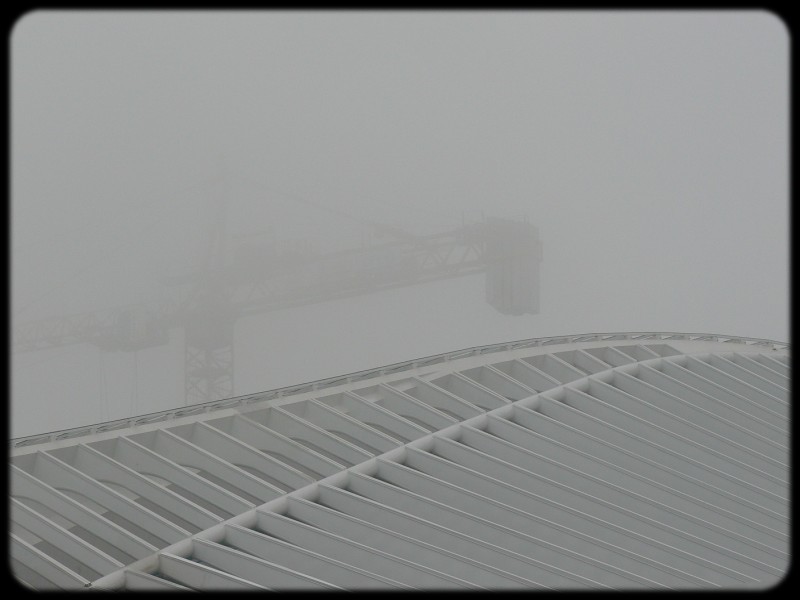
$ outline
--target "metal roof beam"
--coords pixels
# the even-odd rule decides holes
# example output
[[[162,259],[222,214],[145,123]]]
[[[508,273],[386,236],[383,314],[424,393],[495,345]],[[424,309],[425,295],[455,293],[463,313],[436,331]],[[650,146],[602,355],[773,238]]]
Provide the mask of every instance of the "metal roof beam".
[[[443,526],[450,530],[481,539],[490,544],[530,558],[569,577],[577,576],[591,587],[641,585],[647,587],[669,587],[629,572],[623,571],[615,567],[569,551],[564,548],[466,512],[372,477],[357,473],[351,473],[348,489],[375,502]]]
[[[429,430],[436,430],[445,428],[457,422],[455,419],[438,411],[407,394],[385,384],[379,384],[378,388],[382,398],[376,402],[393,412],[416,423],[420,423]]]
[[[620,345],[613,347],[617,350],[627,355],[635,361],[637,362],[659,357],[659,354],[644,346],[639,344],[635,344],[633,345]]]
[[[518,467],[510,453],[525,454],[525,450],[512,448],[509,443],[485,435],[487,441],[493,439],[502,447],[502,458],[445,438],[435,438],[434,452],[438,455],[478,471],[490,473],[496,478],[520,489],[550,498],[575,511],[590,514],[607,522],[632,531],[701,559],[708,558],[707,567],[721,567],[759,578],[773,570],[774,555],[754,543],[746,543],[723,534],[707,524],[681,528],[676,510],[666,519],[661,511],[644,501],[636,501],[634,497],[624,491],[611,490],[600,483],[579,475],[562,466],[559,480],[549,478],[559,475],[557,467],[548,470],[547,475],[538,474],[546,464],[541,458],[528,468]]]
[[[113,558],[76,535],[12,497],[10,501],[10,520],[45,541],[68,554],[87,568],[86,572],[77,573],[91,580],[97,574],[102,574],[123,567],[123,563]]]
[[[683,358],[684,367],[738,394],[756,401],[765,406],[782,414],[788,411],[788,405],[786,401],[765,392],[751,384],[729,374],[692,356],[686,356],[670,359],[676,362]]]
[[[104,550],[118,561],[143,558],[155,552],[157,548],[94,511],[89,509],[53,487],[15,466],[10,465],[12,497],[33,499],[73,523],[79,528],[88,532],[95,538],[106,541],[111,547]],[[115,554],[114,549],[119,549]]]
[[[163,517],[192,532],[207,528],[219,522],[219,518],[214,514],[162,486],[155,483],[134,470],[84,444],[76,446],[76,453],[72,466],[89,476],[99,481],[108,481],[124,487],[143,498],[147,499],[164,511],[152,509]],[[179,520],[173,520],[176,516]]]
[[[221,517],[228,517],[246,511],[255,505],[235,495],[228,490],[200,476],[129,438],[122,436],[117,439],[114,459],[144,474],[151,473],[168,481],[189,493],[192,498],[197,498],[203,501],[205,508]]]
[[[538,388],[546,386],[550,388],[560,384],[556,381],[549,383],[549,377],[537,378],[534,370],[518,366],[514,368],[513,363],[511,369],[523,374],[524,379],[511,376],[502,370],[489,365],[484,365],[461,371],[457,375],[467,378],[499,395],[507,401],[515,401],[535,394]],[[533,385],[528,385],[530,381]]]
[[[543,441],[557,446],[550,455],[568,459],[576,454],[590,461],[599,461],[632,474],[657,486],[685,494],[718,511],[723,511],[749,522],[766,533],[776,532],[782,536],[787,527],[787,521],[762,507],[710,485],[706,482],[678,472],[666,466],[608,443],[567,425],[557,422],[542,414],[520,406],[515,406],[513,419],[504,419],[490,415],[487,421],[486,432],[534,450],[533,441],[529,440],[521,443],[518,427],[536,434]],[[594,473],[594,467],[587,467],[586,472]],[[653,477],[647,478],[641,473],[649,473]]]
[[[484,410],[457,396],[437,386],[436,384],[415,377],[411,380],[416,384],[414,388],[406,392],[428,405],[447,414],[453,415],[460,420],[465,420],[477,415],[485,412]]]
[[[788,391],[790,383],[789,378],[774,365],[770,366],[758,361],[756,357],[734,352],[725,356],[734,363],[770,381],[781,388]]]
[[[285,540],[297,547],[306,550],[312,550],[326,558],[339,560],[353,568],[362,568],[372,573],[415,588],[446,589],[473,588],[467,582],[447,575],[431,568],[387,553],[372,547],[315,527],[284,515],[266,511],[257,510],[257,529],[277,538]]]
[[[281,495],[282,491],[236,466],[201,448],[167,430],[156,430],[151,449],[157,453],[170,458],[182,466],[198,469],[198,476],[205,478],[203,473],[208,473],[214,478],[213,482],[226,488],[234,494],[256,505]]]
[[[478,588],[487,587],[495,589],[525,587],[526,583],[509,574],[469,558],[461,556],[449,550],[439,548],[405,535],[397,534],[363,520],[306,500],[289,497],[289,515],[304,521],[315,526],[403,558],[428,565],[437,570],[468,582]]]
[[[788,379],[791,375],[786,357],[774,355],[757,354],[755,355],[751,355],[753,359],[757,361],[770,369],[775,371],[781,374]]]
[[[312,399],[305,403],[305,413],[301,417],[314,423],[333,434],[340,437],[344,434],[345,439],[358,446],[373,455],[380,454],[402,444],[401,441],[367,425],[353,417]]]
[[[784,503],[785,486],[771,477],[761,475],[758,470],[746,464],[734,461],[724,455],[705,446],[622,410],[604,401],[600,396],[590,395],[576,389],[566,388],[565,404],[617,426],[627,433],[639,436],[678,452],[691,452],[692,458],[722,472],[730,475],[753,486],[765,490],[781,499]],[[601,394],[605,390],[597,391],[600,387],[595,385],[594,391]],[[610,394],[602,394],[606,398]]]
[[[736,581],[741,582],[753,581],[757,578],[724,567],[685,552],[645,535],[604,520],[594,515],[594,511],[586,513],[565,505],[563,494],[556,498],[550,498],[518,487],[474,469],[460,463],[409,447],[405,464],[486,497],[496,498],[499,502],[543,518],[596,539],[601,539],[608,543],[665,565],[672,565],[680,572],[704,581],[704,585],[715,583],[723,585]]]
[[[484,566],[493,568],[517,578],[520,584],[532,589],[547,589],[556,586],[578,589],[598,587],[597,583],[582,577],[574,577],[563,571],[477,538],[418,517],[414,512],[403,512],[347,490],[320,484],[320,494],[319,503],[387,530],[427,544],[433,548],[451,551],[462,557],[469,558]]]
[[[790,402],[789,394],[787,389],[743,366],[735,363],[720,355],[711,354],[704,357],[696,357],[725,373],[750,385],[759,389],[763,392],[784,402]]]
[[[657,428],[676,438],[673,443],[684,446],[688,443],[702,451],[707,454],[716,455],[718,459],[735,465],[742,473],[747,472],[750,478],[762,478],[772,482],[772,486],[785,484],[788,467],[778,461],[746,447],[740,443],[732,441],[716,431],[711,431],[693,422],[671,413],[640,397],[634,396],[611,384],[590,379],[587,393],[596,399],[604,402],[626,416],[652,428]],[[616,372],[612,381],[618,382],[623,378]]]
[[[338,472],[343,469],[344,465],[316,452],[280,433],[264,426],[257,422],[252,420],[245,413],[231,416],[229,427],[226,432],[231,435],[270,455],[277,460],[283,462],[300,470],[314,479],[320,479]],[[209,423],[221,429],[214,421]]]
[[[66,589],[79,589],[85,587],[90,581],[60,563],[43,552],[11,532],[9,535],[11,540],[9,553],[11,558],[23,564],[51,583],[55,588]]]
[[[661,366],[660,371],[709,395],[738,408],[749,414],[753,414],[781,428],[787,428],[788,411],[784,411],[780,405],[768,406],[745,397],[717,383],[670,360],[663,360]]]
[[[625,572],[631,572],[668,586],[677,588],[689,586],[708,585],[709,581],[679,570],[669,565],[669,560],[662,562],[653,559],[648,552],[632,551],[623,545],[611,543],[600,537],[596,537],[574,528],[557,508],[553,511],[561,522],[545,518],[552,515],[548,510],[532,512],[499,501],[492,490],[498,488],[490,481],[484,483],[462,477],[461,486],[419,470],[378,458],[378,477],[392,484],[476,517],[520,533],[536,540],[541,540],[540,544],[564,549],[577,557],[586,557],[600,564],[606,563]],[[720,575],[715,576],[721,581],[731,581]],[[459,473],[450,473],[457,478]]]
[[[338,589],[338,587],[314,577],[293,570],[259,558],[248,553],[207,540],[196,538],[193,542],[193,548],[192,557],[222,571],[252,582],[264,587],[277,590],[284,589],[324,590]]]
[[[785,465],[786,446],[771,439],[778,433],[775,429],[769,430],[770,438],[752,430],[752,426],[744,425],[725,418],[718,410],[712,411],[696,404],[683,397],[671,394],[660,387],[627,373],[615,372],[613,382],[613,386],[627,394],[638,399],[642,405],[650,405],[651,410],[667,416],[679,423],[689,423],[702,432],[706,431],[711,432],[725,442],[763,456],[766,461],[770,459]],[[646,368],[641,364],[637,369],[637,376]]]
[[[585,434],[604,440],[611,444],[670,468],[680,473],[709,483],[731,494],[736,495],[748,500],[752,506],[763,507],[780,518],[786,517],[785,501],[768,491],[699,460],[697,456],[686,456],[686,447],[676,450],[652,439],[647,430],[640,431],[642,435],[611,422],[613,415],[609,414],[607,419],[588,413],[565,402],[557,401],[542,395],[537,409],[544,415],[574,427]],[[594,399],[577,390],[564,387],[565,397],[576,403],[586,400],[591,403]]]
[[[104,508],[111,514],[117,515],[138,528],[149,537],[148,541],[166,545],[188,536],[189,532],[107,486],[53,456],[43,452],[38,452],[36,458],[33,475],[44,480],[57,488],[62,488],[86,497]]]
[[[429,431],[377,404],[369,401],[351,392],[343,392],[337,405],[332,407],[370,426],[388,431],[395,439],[402,440],[404,443],[427,435]],[[319,399],[320,403],[325,403],[323,399]]]
[[[550,354],[541,354],[528,357],[523,357],[521,360],[562,383],[566,383],[586,377],[586,373],[566,362],[557,356]],[[627,362],[631,362],[630,358],[624,355]],[[620,358],[617,362],[621,362]]]
[[[395,589],[399,588],[410,589],[410,586],[385,578],[321,555],[311,550],[299,547],[277,538],[237,525],[225,525],[225,544],[263,560],[280,565],[298,572],[312,573],[318,578],[338,587],[350,589]]]
[[[785,435],[785,425],[777,414],[764,411],[753,405],[746,406],[741,408],[731,404],[698,389],[685,382],[649,365],[639,365],[638,378],[694,406],[706,408],[711,414],[717,414],[722,418],[748,428],[757,433],[770,439]]]
[[[127,568],[124,572],[124,589],[132,591],[192,591],[184,586],[162,578],[143,572],[137,571]]]
[[[547,448],[537,444],[537,434],[520,432],[526,439],[518,439],[524,446],[464,425],[460,442],[469,448],[514,465],[526,465],[519,468],[526,476],[512,480],[521,488],[544,492],[542,481],[580,490],[580,494],[595,502],[600,501],[612,509],[636,520],[643,520],[657,527],[666,528],[678,535],[688,535],[770,563],[772,555],[784,558],[785,552],[773,550],[775,546],[782,547],[786,542],[756,531],[750,531],[747,536],[738,532],[742,523],[730,519],[722,520],[711,511],[703,511],[700,506],[646,484],[615,469],[604,469],[600,462],[578,464],[586,471],[572,466],[563,448],[558,448],[559,463],[549,458]],[[531,486],[521,484],[529,481]]]
[[[234,591],[241,590],[249,591],[269,589],[255,583],[179,556],[168,553],[159,553],[158,558],[158,568],[159,574],[174,580],[180,584],[191,589],[207,591],[214,590]]]
[[[439,387],[465,400],[471,404],[486,411],[511,403],[506,397],[467,377],[458,372],[453,372],[434,379],[429,380]]]
[[[193,443],[240,467],[245,466],[259,474],[263,473],[264,477],[258,476],[277,488],[288,491],[302,487],[314,481],[310,477],[283,463],[254,447],[204,422],[199,422],[194,424],[189,440]]]
[[[313,450],[320,449],[321,453],[346,467],[365,461],[374,456],[365,450],[329,433],[324,429],[277,406],[260,411],[247,413],[247,417],[271,429],[297,441],[304,445],[308,444]]]
[[[621,366],[634,362],[629,356],[617,350],[611,346],[601,346],[603,347],[589,348],[582,349],[596,358],[609,365],[609,368]]]
[[[592,355],[580,349],[576,349],[553,354],[566,362],[581,370],[588,374],[592,374],[610,369],[610,366]]]

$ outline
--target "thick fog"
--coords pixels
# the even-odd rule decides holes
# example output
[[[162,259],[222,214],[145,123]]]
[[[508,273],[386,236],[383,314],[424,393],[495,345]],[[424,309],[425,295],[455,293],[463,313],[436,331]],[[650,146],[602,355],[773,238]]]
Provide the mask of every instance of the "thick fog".
[[[11,333],[25,330],[35,346],[11,353],[11,437],[18,437],[180,406],[186,401],[185,332],[218,316],[232,332],[232,388],[228,395],[241,395],[471,346],[545,336],[617,331],[700,332],[788,340],[788,34],[781,21],[766,12],[44,12],[26,14],[11,33]],[[412,284],[379,261],[408,259],[419,243],[492,222],[526,222],[541,242],[541,262],[532,260],[537,308],[527,314],[505,314],[487,301],[487,273],[453,267],[439,279]],[[169,338],[135,347],[98,347],[97,340],[127,305],[145,306],[141,322]],[[319,294],[345,280],[329,257],[352,248],[379,274],[360,275],[352,294]],[[250,306],[251,312],[197,311],[180,302],[205,285],[227,294],[228,307]],[[83,313],[89,317],[35,329],[32,321]],[[288,291],[288,303],[269,304],[270,284]],[[244,256],[249,262],[235,280],[226,275]]]

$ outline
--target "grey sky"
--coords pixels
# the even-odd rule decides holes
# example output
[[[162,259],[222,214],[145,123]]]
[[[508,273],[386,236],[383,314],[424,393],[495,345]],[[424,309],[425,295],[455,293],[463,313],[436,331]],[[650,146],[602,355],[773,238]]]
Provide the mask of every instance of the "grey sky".
[[[236,322],[236,395],[253,392],[468,346],[542,336],[599,331],[697,331],[788,340],[788,35],[782,23],[765,12],[90,12],[30,12],[12,30],[12,55],[12,326],[36,318],[155,300],[166,294],[157,278],[197,268],[215,189],[225,194],[231,235],[265,231],[278,241],[300,240],[321,250],[359,245],[367,230],[358,220],[386,223],[416,233],[441,232],[488,215],[529,219],[540,231],[544,248],[539,315],[502,316],[487,304],[481,275],[246,317]],[[136,353],[105,353],[85,344],[16,355],[12,365],[12,437],[27,435],[177,406],[183,402],[182,334],[176,329],[169,345]],[[222,183],[214,189],[208,177],[222,173]]]

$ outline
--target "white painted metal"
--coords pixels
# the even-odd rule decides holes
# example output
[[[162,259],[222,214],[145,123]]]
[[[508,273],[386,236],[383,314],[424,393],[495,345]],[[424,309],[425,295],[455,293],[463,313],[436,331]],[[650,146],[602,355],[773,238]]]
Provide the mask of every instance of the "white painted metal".
[[[629,356],[621,352],[612,346],[603,346],[605,347],[593,348],[586,348],[585,351],[605,363],[609,365],[609,367],[616,367],[628,364],[634,361]]]
[[[172,491],[155,483],[135,470],[128,467],[84,444],[76,446],[76,452],[72,465],[83,473],[99,481],[108,481],[128,489],[149,501],[148,506],[163,517],[178,524],[186,530],[195,531],[208,528],[218,521],[215,514],[191,502]]]
[[[11,498],[10,509],[10,518],[13,526],[17,525],[32,533],[60,551],[68,554],[86,568],[85,573],[80,569],[75,569],[78,574],[90,580],[96,578],[98,574],[102,574],[123,567],[123,563],[111,557],[53,521],[33,510],[15,498]]]
[[[579,576],[587,579],[587,584],[593,587],[611,586],[616,587],[633,585],[657,588],[667,586],[570,551],[538,538],[510,529],[499,524],[412,492],[402,487],[388,484],[383,481],[357,473],[352,473],[347,489],[385,505],[445,526],[450,530],[478,537],[482,540],[536,560],[540,560],[550,568],[564,572],[569,576]]]
[[[604,490],[599,486],[588,486],[586,478],[570,477],[568,485],[533,472],[499,458],[471,448],[448,439],[436,437],[434,449],[436,454],[478,472],[492,473],[493,477],[519,489],[545,497],[561,504],[563,509],[569,509],[591,515],[615,526],[642,534],[657,542],[682,550],[688,556],[693,556],[697,561],[714,552],[714,563],[731,570],[759,577],[771,572],[769,562],[762,562],[764,558],[757,548],[743,548],[707,527],[703,535],[680,528],[673,522],[657,521],[648,515],[652,513],[644,502],[636,503],[621,494],[610,494],[598,495]],[[582,485],[590,489],[593,494],[575,486]],[[674,518],[678,516],[675,510],[670,516]],[[748,554],[739,553],[744,549]]]
[[[719,355],[709,354],[709,355],[696,357],[725,373],[739,380],[744,381],[756,388],[769,395],[785,402],[789,402],[789,397],[788,390],[784,387],[778,385],[756,373]]]
[[[786,423],[778,414],[756,409],[752,406],[741,408],[715,397],[671,376],[651,365],[639,365],[638,377],[642,380],[685,402],[698,410],[703,410],[756,432],[780,444],[780,439],[786,433]]]
[[[732,431],[728,423],[722,420],[710,430],[698,424],[699,412],[690,416],[693,418],[684,418],[679,411],[665,409],[666,401],[657,397],[657,392],[649,385],[641,386],[636,395],[626,392],[624,388],[639,387],[638,381],[622,372],[614,372],[609,383],[593,380],[589,382],[589,393],[628,413],[649,421],[664,429],[702,444],[711,449],[734,456],[743,463],[754,464],[764,461],[766,465],[763,470],[775,470],[778,477],[784,477],[785,464],[764,455],[763,451],[775,452],[775,447],[770,445],[766,440],[748,439],[741,428]],[[753,450],[749,445],[758,445],[760,451]],[[731,440],[731,434],[736,437]]]
[[[571,365],[587,374],[597,373],[608,369],[610,367],[594,356],[582,350],[581,349],[555,353],[553,354]]]
[[[353,589],[375,589],[379,588],[392,589],[411,589],[410,586],[394,581],[321,555],[310,550],[296,546],[277,538],[267,536],[256,531],[236,525],[227,525],[225,529],[225,542],[232,547],[272,563],[283,565],[297,572],[308,572],[313,573],[322,580],[342,588]]]
[[[425,435],[429,432],[418,425],[404,418],[373,402],[369,402],[352,392],[343,392],[334,400],[319,399],[319,401],[362,422],[366,425],[388,434],[396,439],[407,442]]]
[[[590,390],[598,395],[591,395],[569,387],[565,388],[567,403],[575,408],[621,427],[628,435],[632,434],[647,438],[663,446],[678,451],[682,450],[705,464],[749,483],[756,488],[765,490],[785,501],[786,488],[785,482],[747,463],[728,458],[725,454],[726,445],[720,441],[702,438],[702,434],[687,426],[679,427],[680,433],[664,427],[667,423],[663,420],[658,424],[628,412],[605,401],[609,399],[616,403],[626,399],[621,392],[599,381],[591,381]],[[689,433],[692,438],[680,434]],[[709,444],[714,444],[717,448],[712,448]]]
[[[345,414],[338,411],[315,400],[312,399],[305,403],[292,405],[293,406],[304,406],[305,412],[302,416],[307,420],[314,423],[325,430],[334,433],[339,437],[360,448],[372,455],[376,455],[398,446],[400,441]]]
[[[344,468],[342,464],[332,460],[316,452],[280,433],[270,429],[250,419],[245,415],[233,415],[225,431],[231,435],[257,448],[289,466],[293,466],[296,470],[301,471],[315,479],[335,473]],[[223,428],[219,419],[208,423],[213,426]]]
[[[241,440],[205,423],[201,422],[194,425],[188,438],[193,443],[253,474],[257,477],[266,481],[278,490],[285,491],[304,486],[313,481],[310,477],[262,452]],[[172,430],[179,434],[178,427]]]
[[[406,392],[428,405],[455,418],[457,420],[465,420],[486,411],[465,400],[460,398],[430,382],[425,381],[418,378],[412,378],[416,386]]]
[[[154,576],[150,574],[129,569],[124,570],[125,578],[125,589],[132,591],[191,591],[190,588],[186,587],[163,578]]]
[[[491,410],[500,406],[507,405],[510,401],[505,396],[463,375],[462,373],[455,372],[431,380],[434,384],[484,410]],[[557,381],[552,383],[557,386]]]
[[[759,389],[753,385],[729,374],[692,356],[674,358],[675,362],[681,361],[684,367],[693,372],[699,374],[716,383],[740,395],[758,402],[763,406],[773,410],[784,411],[788,410],[787,403],[780,399]]]
[[[527,587],[585,588],[600,585],[578,574],[568,572],[488,542],[484,539],[455,530],[429,520],[422,519],[413,512],[408,513],[342,489],[321,484],[319,503],[401,535],[405,535],[440,549],[448,549],[463,557],[468,557],[485,566],[490,566],[521,578]]]
[[[622,344],[615,346],[616,350],[625,354],[635,361],[639,361],[651,359],[659,356],[660,355],[643,345],[637,344],[627,345],[629,344]]]
[[[336,589],[336,586],[330,585],[316,578],[296,572],[292,570],[256,557],[251,554],[244,552],[202,539],[196,539],[193,543],[193,558],[220,570],[264,587],[284,589],[300,589],[317,590]]]
[[[597,438],[605,440],[636,455],[648,458],[682,474],[702,481],[706,481],[732,494],[749,500],[753,505],[762,507],[783,517],[787,514],[787,507],[784,499],[765,489],[729,473],[725,463],[717,463],[716,467],[700,460],[697,452],[685,446],[672,447],[662,444],[661,440],[669,443],[670,439],[654,439],[659,432],[654,429],[641,429],[639,433],[624,428],[613,422],[613,413],[607,413],[610,420],[604,420],[595,415],[582,411],[564,402],[552,400],[545,395],[541,395],[539,406],[542,413],[554,419],[571,425]],[[564,398],[577,403],[587,398],[581,391],[564,387]]]
[[[438,571],[451,575],[478,587],[498,588],[519,587],[544,587],[491,566],[460,555],[456,552],[415,539],[413,531],[406,535],[303,499],[289,497],[289,515],[316,526],[393,555],[421,564],[429,565]],[[416,534],[421,533],[417,527]]]
[[[339,463],[346,465],[359,464],[373,455],[362,448],[334,435],[322,428],[279,407],[275,407],[252,413],[248,413],[248,417],[275,431],[280,432],[300,443]]]
[[[748,532],[748,536],[726,528],[732,525],[740,528],[739,522],[722,521],[711,510],[703,514],[697,505],[693,506],[676,497],[668,498],[668,492],[661,490],[657,491],[642,485],[635,479],[623,477],[621,473],[615,470],[588,469],[583,471],[570,465],[566,457],[559,453],[560,462],[550,459],[547,454],[533,451],[532,445],[525,443],[524,447],[490,435],[465,425],[461,431],[460,442],[489,456],[502,457],[503,461],[515,464],[536,465],[525,470],[538,479],[569,486],[591,497],[593,501],[604,500],[638,519],[643,519],[689,535],[700,536],[728,548],[737,549],[744,554],[753,555],[754,551],[774,554],[783,559],[787,553],[772,549],[778,541],[770,538],[758,539],[756,532]],[[543,486],[535,485],[533,489],[542,490]],[[516,485],[521,483],[520,478],[515,478]]]
[[[737,407],[746,412],[757,416],[779,426],[787,427],[788,411],[784,411],[781,406],[777,405],[768,406],[758,402],[754,399],[743,396],[672,361],[668,360],[663,362],[663,372],[670,376],[733,406]]]
[[[132,500],[105,484],[84,474],[73,467],[46,453],[40,451],[36,456],[32,475],[50,484],[57,489],[66,490],[76,495],[90,499],[94,503],[106,510],[109,518],[120,517],[129,523],[134,524],[141,537],[150,543],[159,546],[188,536],[189,532]]]
[[[384,384],[380,384],[379,389],[383,399],[377,401],[388,409],[430,430],[440,429],[456,423],[455,419],[418,400],[410,395]]]
[[[237,514],[251,508],[253,504],[244,500],[212,482],[197,475],[191,471],[129,438],[121,437],[116,442],[116,448],[115,459],[133,469],[146,475],[153,474],[171,482],[183,490],[183,494],[190,494],[190,499],[195,500],[203,506],[219,515],[230,516]]]
[[[767,367],[783,375],[788,379],[790,376],[790,371],[788,367],[788,362],[784,362],[781,357],[775,356],[769,356],[762,354],[756,354],[753,358]]]
[[[70,589],[87,585],[89,581],[19,537],[11,531],[10,536],[10,557],[14,560],[25,565],[29,569],[45,580],[44,587],[52,589]]]
[[[555,506],[553,511],[547,511],[547,503],[540,506],[528,504],[527,508],[536,510],[529,512],[497,499],[497,490],[503,491],[503,485],[480,477],[466,469],[455,468],[448,474],[444,469],[450,467],[448,462],[444,468],[436,469],[437,458],[431,457],[433,470],[439,470],[439,476],[434,476],[424,472],[425,463],[417,461],[425,455],[409,456],[416,468],[412,469],[406,466],[378,458],[377,476],[402,488],[447,505],[471,515],[529,536],[553,547],[561,547],[577,556],[583,555],[600,563],[607,563],[624,571],[633,572],[671,587],[708,586],[711,582],[674,568],[669,559],[664,563],[653,559],[647,551],[631,551],[622,545],[611,543],[605,538],[591,536],[591,529],[574,529],[575,523],[566,513]],[[737,579],[738,584],[748,579]],[[442,478],[446,473],[449,479]]]
[[[563,465],[566,473],[573,471],[588,480],[599,481],[602,485],[624,491],[662,506],[669,513],[680,511],[678,519],[686,519],[692,522],[702,520],[732,532],[745,526],[748,535],[770,547],[780,541],[786,542],[786,533],[761,526],[755,522],[748,521],[739,515],[721,509],[653,480],[648,479],[594,456],[579,452],[506,420],[491,417],[487,430],[492,436],[483,431],[467,426],[462,429],[462,441],[469,446],[485,451],[498,446],[494,436],[513,445],[512,452],[517,451],[523,460],[527,457],[524,452],[534,453],[539,461],[556,465],[556,471]],[[577,480],[582,490],[590,489],[585,481]],[[559,456],[559,462],[554,461],[550,456]]]
[[[683,475],[661,464],[612,445],[521,406],[516,406],[512,420],[502,419],[489,415],[486,431],[511,442],[532,450],[539,448],[548,456],[558,456],[560,460],[569,461],[586,472],[595,473],[604,466],[619,473],[627,485],[634,485],[627,479],[626,474],[659,488],[658,495],[666,492],[710,508],[715,515],[727,515],[765,533],[785,538],[786,520],[767,512],[760,505],[754,505],[710,485],[706,482]],[[617,477],[601,471],[608,480]],[[530,439],[526,434],[536,435],[535,439]]]
[[[312,526],[277,513],[258,511],[258,529],[291,543],[300,548],[311,549],[330,559],[334,558],[342,561],[350,566],[360,565],[371,573],[393,580],[406,582],[413,587],[439,589],[471,588],[470,584],[464,581],[432,569],[429,565],[419,564],[403,558],[391,555],[378,549]]]
[[[155,432],[152,449],[163,456],[171,457],[182,466],[195,469],[197,474],[205,479],[209,479],[224,487],[234,494],[254,504],[259,504],[271,498],[278,496],[283,492],[271,484],[257,477],[215,454],[196,445],[168,430],[160,430]],[[135,436],[138,441],[144,441]]]
[[[547,588],[635,589],[764,588],[779,578],[788,564],[788,347],[774,342],[700,334],[590,334],[525,341],[455,352],[262,394],[16,441],[12,445],[12,566],[22,582],[35,588],[92,586],[101,589],[300,589],[317,587],[358,589]]]
[[[564,383],[585,377],[585,373],[552,354],[544,354],[522,359],[537,369],[547,374],[561,383]]]
[[[243,590],[248,591],[269,589],[255,583],[239,577],[179,556],[166,553],[159,553],[159,573],[171,579],[188,588],[198,590],[219,590],[232,591]]]
[[[777,370],[775,366],[771,368],[763,362],[759,362],[758,357],[752,358],[742,354],[734,352],[721,355],[734,363],[759,376],[772,382],[785,390],[788,390],[789,382],[788,377]]]
[[[682,551],[671,545],[597,517],[593,508],[591,514],[563,504],[567,496],[563,494],[553,498],[516,487],[503,480],[488,476],[473,469],[415,449],[409,449],[406,463],[433,476],[440,477],[460,487],[473,490],[485,496],[496,498],[502,503],[541,516],[550,521],[579,530],[594,538],[602,539],[662,563],[672,565],[688,574],[692,574],[709,582],[729,583],[731,579],[744,574]]]

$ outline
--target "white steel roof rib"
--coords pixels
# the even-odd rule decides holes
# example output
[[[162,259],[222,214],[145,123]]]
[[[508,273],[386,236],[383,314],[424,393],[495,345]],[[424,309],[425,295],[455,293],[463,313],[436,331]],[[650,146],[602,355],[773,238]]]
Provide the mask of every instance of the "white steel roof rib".
[[[527,340],[464,350],[250,396],[11,441],[10,561],[17,580],[35,589],[167,590],[302,589],[766,589],[783,578],[789,563],[789,345],[771,341],[704,334],[612,333]]]

